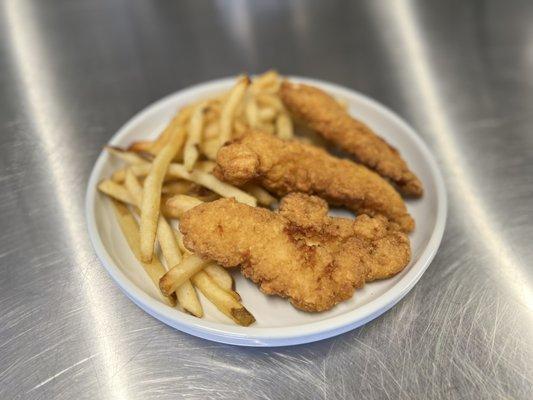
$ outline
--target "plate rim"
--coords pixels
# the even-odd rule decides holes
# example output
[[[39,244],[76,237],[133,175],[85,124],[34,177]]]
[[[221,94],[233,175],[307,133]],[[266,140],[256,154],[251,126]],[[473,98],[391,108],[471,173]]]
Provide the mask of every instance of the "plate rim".
[[[102,149],[92,169],[86,189],[85,204],[85,215],[89,237],[98,259],[115,282],[132,301],[143,310],[164,323],[183,332],[206,339],[227,344],[258,347],[267,346],[272,347],[308,343],[338,335],[363,325],[387,311],[403,298],[417,283],[436,255],[444,233],[447,215],[447,195],[443,177],[436,160],[425,143],[412,127],[398,115],[384,105],[360,92],[340,85],[321,80],[298,76],[288,76],[294,81],[313,85],[358,99],[402,127],[408,136],[415,142],[428,166],[436,187],[437,215],[434,229],[420,257],[407,273],[392,287],[375,299],[353,310],[322,320],[289,327],[242,327],[209,321],[188,315],[155,299],[138,287],[127,277],[115,263],[105,247],[97,229],[95,203],[98,194],[97,187],[103,167],[110,156]],[[122,139],[137,122],[165,105],[171,98],[205,90],[212,90],[216,87],[224,88],[234,82],[236,77],[229,77],[208,81],[181,89],[169,94],[141,109],[115,132],[107,143],[114,144]]]

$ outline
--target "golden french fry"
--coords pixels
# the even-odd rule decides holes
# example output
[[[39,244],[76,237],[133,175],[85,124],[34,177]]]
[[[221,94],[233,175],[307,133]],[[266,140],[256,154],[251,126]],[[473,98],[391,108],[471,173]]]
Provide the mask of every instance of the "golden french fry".
[[[208,160],[206,161],[199,161],[196,165],[195,169],[205,172],[210,173],[213,171],[216,165],[216,163],[212,161]]]
[[[243,191],[233,186],[219,180],[214,176],[203,171],[195,170],[189,173],[182,164],[172,163],[167,167],[166,178],[183,179],[194,182],[218,194],[223,197],[233,197],[238,201],[251,206],[257,206],[257,201],[254,197]],[[150,164],[139,164],[130,167],[131,171],[138,177],[146,176],[150,170]]]
[[[203,271],[207,273],[212,280],[220,287],[226,291],[237,301],[241,301],[241,296],[237,292],[233,290],[233,279],[230,273],[224,268],[214,262],[210,262],[205,266]]]
[[[178,181],[170,182],[164,184],[162,187],[162,194],[176,195],[177,194],[185,194],[189,192],[195,184],[193,182],[182,180]]]
[[[246,104],[245,112],[247,125],[253,128],[257,128],[259,125],[260,116],[259,115],[259,110],[255,101],[253,98],[249,98]]]
[[[159,214],[157,228],[157,238],[163,255],[167,262],[168,266],[179,265],[182,259],[181,254],[174,232],[166,220]],[[181,286],[175,288],[176,295],[180,304],[185,310],[198,317],[203,316],[203,310],[194,289],[189,281],[184,281]],[[136,178],[130,170],[126,171],[125,184],[134,199],[139,205],[143,196],[143,190]]]
[[[282,139],[290,139],[294,136],[293,129],[292,121],[288,115],[284,113],[280,113],[276,120],[276,131],[278,136]]]
[[[140,164],[148,162],[147,160],[135,152],[131,151],[124,150],[120,148],[111,146],[106,146],[105,148],[107,152],[120,159],[128,164]]]
[[[159,281],[166,271],[164,267],[156,256],[154,257],[150,263],[145,263],[141,261],[139,243],[140,237],[138,225],[136,220],[127,207],[117,201],[113,200],[114,207],[118,222],[130,248],[143,267],[145,271],[157,288],[159,288]],[[176,299],[172,296],[167,296],[163,295],[162,297],[165,303],[173,307],[176,305]]]
[[[159,282],[159,286],[161,290],[165,295],[169,295],[186,282],[195,274],[203,269],[208,262],[195,255],[191,255],[185,258],[184,258],[182,262],[177,264],[162,276]]]
[[[227,291],[233,290],[233,279],[230,273],[226,269],[219,265],[215,263],[211,262],[205,266],[204,271],[216,282],[218,286]]]
[[[184,149],[183,162],[187,170],[190,171],[193,169],[195,163],[199,156],[198,147],[200,143],[204,122],[204,112],[208,102],[203,102],[196,106],[192,114],[188,126],[188,135]]]
[[[180,127],[174,131],[169,142],[157,155],[152,164],[149,172],[145,180],[144,185],[141,207],[141,220],[140,224],[141,240],[141,254],[144,262],[149,262],[153,256],[157,224],[160,206],[161,190],[166,171],[170,163],[178,151],[182,146],[185,139],[185,131],[183,127]],[[144,166],[143,163],[138,166]]]
[[[217,138],[219,133],[219,127],[218,120],[215,121],[207,122],[206,123],[203,134],[203,139],[206,140]]]
[[[231,139],[232,133],[233,118],[234,118],[237,107],[244,97],[246,90],[250,83],[249,77],[242,77],[236,84],[231,91],[222,109],[220,121],[220,125],[219,148]]]
[[[128,152],[139,153],[151,153],[151,149],[154,143],[155,142],[149,141],[136,141],[138,142],[134,142],[128,146],[127,150]]]
[[[223,313],[232,319],[240,325],[244,326],[248,326],[256,321],[251,313],[229,293],[217,285],[207,273],[200,271],[193,276],[191,280],[196,287]]]
[[[267,107],[259,109],[258,114],[259,119],[264,122],[269,122],[273,120],[276,116],[277,114],[277,110],[272,107]]]
[[[135,205],[135,203],[127,189],[123,186],[113,181],[109,180],[104,180],[99,183],[98,186],[99,191],[115,199],[127,204]]]
[[[252,90],[255,92],[262,92],[266,91],[272,93],[278,93],[281,82],[280,76],[276,71],[270,70],[254,78],[252,84]]]
[[[189,118],[193,109],[192,104],[179,110],[156,140],[150,148],[150,152],[153,154],[158,154],[177,133],[177,131],[181,130],[186,122]]]
[[[173,215],[177,215],[179,219],[184,213],[190,209],[195,207],[204,202],[192,196],[182,195],[177,195],[168,199],[166,203],[167,207],[172,210]]]
[[[247,184],[243,189],[250,194],[256,198],[259,204],[269,207],[275,203],[278,200],[274,197],[267,191],[261,187],[254,184]]]
[[[183,254],[187,255],[191,255],[193,253],[187,249],[184,245],[183,240],[183,234],[178,230],[174,230],[174,233],[180,249]]]
[[[126,170],[127,169],[123,168],[114,172],[111,177],[111,179],[113,182],[120,183],[124,182]]]
[[[220,143],[219,138],[218,136],[211,139],[207,139],[203,141],[200,145],[200,148],[202,152],[207,158],[211,160],[215,160],[217,155],[217,153],[220,147]]]
[[[285,109],[284,105],[279,97],[273,94],[267,93],[259,93],[256,97],[257,104],[261,107],[269,107],[274,109],[279,112],[284,111]]]

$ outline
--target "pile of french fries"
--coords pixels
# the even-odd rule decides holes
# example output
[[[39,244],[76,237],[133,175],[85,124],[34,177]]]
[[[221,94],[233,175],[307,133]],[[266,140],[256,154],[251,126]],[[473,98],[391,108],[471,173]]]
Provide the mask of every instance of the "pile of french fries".
[[[253,315],[242,305],[240,296],[234,289],[234,282],[228,271],[210,260],[205,260],[190,252],[184,247],[182,235],[176,227],[185,211],[202,203],[222,197],[234,197],[237,201],[253,206],[271,206],[277,200],[263,189],[252,185],[241,189],[220,181],[211,173],[218,149],[226,142],[245,133],[250,128],[260,129],[286,139],[293,137],[293,123],[279,96],[279,91],[282,79],[276,72],[270,71],[251,80],[247,76],[239,77],[231,90],[208,99],[202,99],[179,110],[159,136],[153,141],[134,142],[126,149],[107,147],[109,153],[124,163],[124,167],[118,170],[108,179],[101,181],[97,188],[112,199],[120,227],[132,251],[162,295],[167,305],[180,307],[184,311],[201,318],[204,313],[197,293],[197,289],[222,312],[238,324],[248,326],[255,321]]]

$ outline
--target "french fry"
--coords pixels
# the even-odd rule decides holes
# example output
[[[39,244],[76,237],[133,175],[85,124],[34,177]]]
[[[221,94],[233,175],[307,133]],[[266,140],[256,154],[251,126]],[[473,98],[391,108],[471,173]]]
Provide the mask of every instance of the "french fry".
[[[241,301],[241,297],[237,292],[233,290],[233,279],[231,275],[228,270],[213,262],[210,262],[205,266],[203,271],[207,273],[212,280],[220,287],[229,293],[233,297],[238,301]]]
[[[208,160],[206,161],[199,161],[196,165],[196,169],[204,172],[211,173],[214,169],[216,165],[216,163],[212,161]]]
[[[199,156],[198,147],[200,143],[204,122],[204,112],[208,102],[203,102],[196,106],[192,114],[188,126],[188,135],[184,149],[183,162],[187,171],[192,171],[195,163]]]
[[[140,237],[138,225],[136,219],[125,205],[115,200],[113,200],[114,207],[118,222],[130,248],[143,267],[145,271],[157,288],[159,288],[159,282],[161,278],[166,272],[164,266],[160,263],[159,259],[155,258],[149,263],[141,262],[139,242]],[[176,299],[172,296],[163,295],[162,297],[166,304],[173,307],[176,305]]]
[[[182,195],[176,195],[167,200],[166,205],[170,210],[171,208],[173,215],[177,215],[179,219],[184,213],[190,209],[195,207],[204,202],[192,196]]]
[[[251,313],[229,293],[217,285],[207,273],[201,271],[192,276],[192,282],[219,310],[240,325],[244,326],[248,326],[256,321]]]
[[[127,149],[128,152],[141,153],[151,153],[151,149],[155,142],[151,141],[136,141],[138,142],[133,142]]]
[[[249,77],[243,77],[236,84],[231,91],[222,109],[220,121],[220,125],[219,148],[231,139],[232,133],[233,118],[234,118],[237,107],[244,97],[246,90],[250,83]]]
[[[252,90],[255,92],[261,92],[266,91],[272,93],[278,93],[281,82],[279,74],[276,71],[270,70],[254,78],[252,84]]]
[[[174,235],[174,232],[166,220],[159,214],[157,228],[157,238],[163,255],[169,266],[179,265],[182,259],[178,244]],[[196,294],[190,282],[186,280],[180,286],[175,288],[176,295],[180,304],[185,310],[198,317],[203,316],[203,310]],[[126,171],[125,183],[132,197],[140,205],[143,190],[136,178],[130,170]],[[170,295],[170,292],[165,295]]]
[[[159,282],[159,286],[163,294],[170,295],[186,282],[188,282],[191,277],[203,269],[208,262],[195,255],[190,255],[174,266],[162,276]]]
[[[166,183],[162,186],[162,194],[176,195],[177,194],[185,194],[189,192],[195,184],[193,182],[182,180]]]
[[[270,107],[280,112],[285,110],[285,108],[280,98],[277,96],[273,94],[267,93],[261,93],[257,94],[256,99],[256,100],[260,107]]]
[[[172,137],[169,142],[157,155],[152,164],[149,172],[145,180],[141,206],[141,220],[140,224],[141,240],[141,254],[143,261],[148,262],[152,259],[153,255],[157,224],[160,208],[161,189],[167,168],[174,157],[183,144],[186,132],[183,127],[180,127],[173,132]]]
[[[206,140],[217,138],[219,133],[219,128],[218,119],[217,121],[207,122],[206,120],[206,123],[203,134],[203,139]]]
[[[205,266],[204,271],[222,288],[227,291],[232,290],[233,288],[233,279],[230,273],[226,269],[215,263],[211,262]]]
[[[203,141],[200,145],[202,152],[207,158],[211,160],[215,160],[217,155],[217,153],[220,147],[220,141],[218,136],[211,139],[207,139]]]
[[[147,160],[135,152],[131,151],[124,150],[120,148],[111,146],[106,146],[105,148],[107,152],[108,152],[119,159],[129,164],[140,164],[148,162]]]
[[[183,254],[187,255],[191,255],[192,253],[184,246],[183,239],[183,235],[180,230],[174,230],[174,233],[180,249]]]
[[[125,168],[121,169],[120,169],[114,172],[111,177],[111,180],[116,183],[120,183],[124,182],[126,170]]]
[[[277,112],[274,108],[270,107],[264,107],[266,108],[259,109],[258,114],[259,119],[264,122],[269,122],[273,120],[276,116]]]
[[[172,137],[177,135],[177,131],[180,131],[190,116],[193,108],[191,104],[181,109],[172,119],[150,148],[150,153],[154,154],[158,154],[167,144],[172,138]]]
[[[249,184],[242,188],[256,198],[259,204],[269,207],[275,203],[277,199],[271,195],[271,194],[261,187],[254,184]]]
[[[253,128],[257,128],[259,125],[260,116],[259,114],[259,110],[255,101],[253,98],[249,98],[246,104],[245,112],[247,125]]]
[[[243,191],[233,186],[219,180],[213,175],[198,170],[194,170],[189,173],[182,164],[173,163],[168,166],[166,176],[170,178],[175,178],[189,180],[207,188],[223,197],[233,197],[238,201],[251,206],[257,206],[257,201],[254,197]],[[134,165],[130,167],[132,171],[137,177],[146,176],[150,169],[150,164],[142,165]]]
[[[109,180],[103,180],[98,185],[98,190],[114,199],[130,205],[135,205],[135,203],[127,189],[123,186],[113,181]]]
[[[282,139],[290,139],[294,136],[293,129],[292,121],[288,115],[284,113],[280,113],[276,119],[276,131],[278,136]]]

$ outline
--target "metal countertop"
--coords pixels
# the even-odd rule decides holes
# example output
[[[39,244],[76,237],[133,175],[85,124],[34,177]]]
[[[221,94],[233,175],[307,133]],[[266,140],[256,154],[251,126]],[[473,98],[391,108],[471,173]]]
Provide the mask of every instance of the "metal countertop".
[[[0,2],[0,399],[236,399],[430,399],[531,398],[533,391],[533,13],[533,1],[256,1],[10,1]],[[273,67],[284,73],[320,78],[361,91],[395,110],[416,128],[438,159],[449,193],[449,213],[444,239],[435,260],[413,290],[393,309],[360,329],[317,343],[287,348],[257,349],[219,345],[173,330],[140,310],[123,294],[98,261],[88,239],[83,209],[85,189],[93,163],[110,136],[137,111],[163,96],[196,83],[245,71],[256,73]]]

